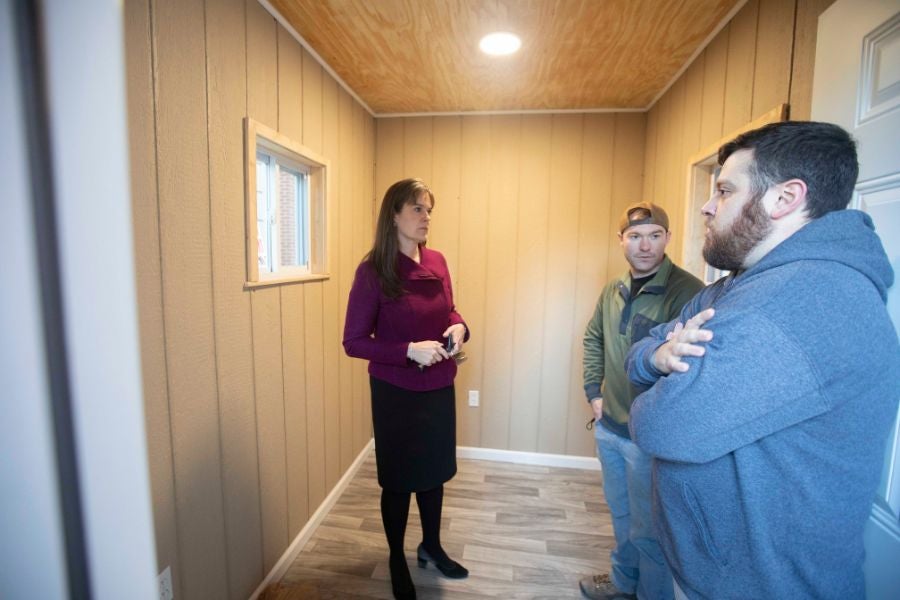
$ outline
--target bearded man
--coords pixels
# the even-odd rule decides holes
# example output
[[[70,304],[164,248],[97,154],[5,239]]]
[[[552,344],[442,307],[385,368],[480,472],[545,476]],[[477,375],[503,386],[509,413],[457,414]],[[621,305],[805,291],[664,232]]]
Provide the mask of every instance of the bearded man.
[[[703,255],[710,265],[732,272],[692,298],[677,320],[657,327],[630,351],[625,363],[631,382],[648,390],[636,398],[630,413],[630,433],[637,445],[653,457],[653,513],[658,539],[674,577],[676,598],[864,598],[863,531],[880,478],[886,438],[893,423],[900,395],[900,345],[884,303],[894,274],[867,214],[847,209],[858,173],[855,143],[842,128],[826,123],[783,121],[744,134],[719,149],[720,171],[713,195],[702,210],[708,224]]]

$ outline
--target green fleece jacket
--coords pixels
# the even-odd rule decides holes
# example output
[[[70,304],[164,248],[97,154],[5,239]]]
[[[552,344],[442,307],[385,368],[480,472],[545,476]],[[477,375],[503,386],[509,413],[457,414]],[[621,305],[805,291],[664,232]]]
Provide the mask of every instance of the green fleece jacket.
[[[630,439],[628,424],[631,406],[637,394],[628,379],[624,369],[625,358],[631,345],[646,336],[654,326],[677,318],[683,306],[704,286],[701,281],[686,271],[678,267],[666,256],[653,278],[632,299],[630,291],[632,280],[630,272],[609,282],[601,293],[592,318],[586,328],[584,340],[584,387],[588,402],[597,397],[603,397],[603,425],[620,436]]]

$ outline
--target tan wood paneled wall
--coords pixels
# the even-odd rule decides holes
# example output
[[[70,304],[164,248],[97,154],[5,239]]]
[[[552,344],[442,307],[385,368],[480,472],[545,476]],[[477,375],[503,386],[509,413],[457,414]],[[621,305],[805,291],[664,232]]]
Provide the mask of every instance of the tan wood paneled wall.
[[[676,234],[669,254],[678,262],[681,257],[682,240],[678,233],[684,230],[684,206],[687,187],[688,159],[694,154],[782,103],[789,103],[791,120],[809,119],[817,24],[818,16],[835,0],[750,0],[696,59],[679,79],[649,111],[646,132],[646,161],[644,167],[644,197],[655,201],[668,209],[672,229]]]
[[[473,332],[466,351],[471,359],[461,366],[457,380],[458,444],[468,446],[584,456],[594,455],[593,436],[584,426],[590,415],[582,389],[582,335],[605,280],[626,268],[613,229],[621,211],[641,191],[645,116],[639,113],[384,118],[376,121],[375,195],[380,198],[391,183],[405,177],[422,177],[437,196],[429,245],[445,254],[451,269],[457,306]],[[481,407],[468,407],[467,390],[481,391]]]
[[[130,0],[126,4],[128,96],[140,324],[150,470],[159,567],[171,566],[177,598],[248,598],[371,437],[365,363],[346,358],[339,346],[347,295],[355,267],[371,240],[375,141],[373,120],[255,0]],[[244,291],[243,118],[248,115],[328,157],[331,163],[328,244],[330,280]]]

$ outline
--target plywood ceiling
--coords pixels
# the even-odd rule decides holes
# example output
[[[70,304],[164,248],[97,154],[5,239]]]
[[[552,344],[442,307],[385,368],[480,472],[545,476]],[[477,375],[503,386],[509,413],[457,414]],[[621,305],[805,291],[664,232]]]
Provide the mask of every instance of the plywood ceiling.
[[[743,0],[268,0],[306,41],[376,114],[525,110],[644,109],[657,97],[697,50]],[[522,37],[522,49],[510,57],[487,57],[477,48],[481,36],[493,31],[511,31]]]

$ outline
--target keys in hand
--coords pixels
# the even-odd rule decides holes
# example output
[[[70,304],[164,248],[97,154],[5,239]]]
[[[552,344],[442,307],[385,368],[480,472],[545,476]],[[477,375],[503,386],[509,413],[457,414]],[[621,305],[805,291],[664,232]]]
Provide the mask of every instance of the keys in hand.
[[[453,358],[457,365],[467,361],[467,355],[462,351],[457,349],[458,345],[454,344],[453,341],[452,335],[448,335],[444,345],[444,349],[451,358]],[[419,364],[418,367],[422,373],[427,365]]]

